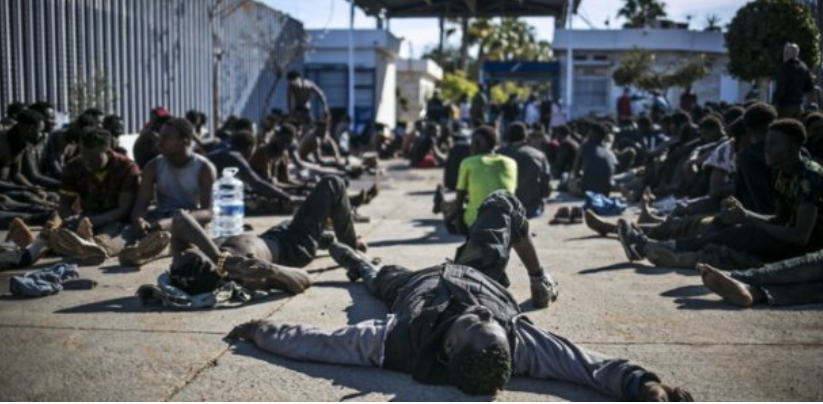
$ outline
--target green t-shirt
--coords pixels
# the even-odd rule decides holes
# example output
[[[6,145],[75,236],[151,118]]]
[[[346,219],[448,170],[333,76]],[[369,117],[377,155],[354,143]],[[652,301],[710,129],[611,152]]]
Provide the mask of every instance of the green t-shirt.
[[[479,208],[487,196],[494,191],[504,189],[511,193],[516,192],[517,180],[517,166],[514,160],[508,157],[496,154],[485,154],[470,157],[463,160],[460,165],[456,190],[461,191],[466,191],[468,200],[464,216],[464,221],[467,226],[471,226],[475,221]]]

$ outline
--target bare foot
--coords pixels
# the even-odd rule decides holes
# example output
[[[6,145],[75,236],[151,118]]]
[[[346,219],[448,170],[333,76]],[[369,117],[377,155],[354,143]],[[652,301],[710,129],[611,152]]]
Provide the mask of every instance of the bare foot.
[[[700,272],[704,285],[712,291],[720,296],[729,303],[741,307],[750,307],[754,304],[754,299],[747,285],[731,278],[717,269],[707,264],[697,264],[695,268]]]
[[[663,222],[663,219],[657,217],[650,212],[650,206],[651,200],[648,193],[648,188],[646,193],[645,191],[640,205],[641,207],[641,213],[638,218],[637,222],[640,224],[657,224]]]
[[[17,245],[20,248],[26,248],[34,241],[35,235],[27,225],[18,217],[15,217],[9,225],[6,241],[10,241]]]
[[[78,223],[75,233],[85,240],[92,241],[94,237],[93,226],[89,218],[85,217]]]
[[[639,401],[654,402],[690,402],[694,401],[691,393],[678,387],[673,387],[657,382],[646,382],[641,388],[640,396],[638,397]]]

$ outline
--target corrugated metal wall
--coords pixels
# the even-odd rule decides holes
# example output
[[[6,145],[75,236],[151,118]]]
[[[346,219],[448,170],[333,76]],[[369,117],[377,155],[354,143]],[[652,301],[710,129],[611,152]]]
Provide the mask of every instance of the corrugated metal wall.
[[[124,117],[128,130],[138,130],[148,118],[148,111],[155,106],[166,106],[174,115],[183,115],[188,109],[198,109],[212,118],[211,108],[213,53],[208,10],[215,0],[0,0],[0,105],[3,113],[7,105],[16,101],[28,103],[43,100],[53,103],[58,111],[69,112],[72,84],[78,82],[94,83],[97,72],[103,73],[112,93],[108,98],[112,104],[100,108]],[[306,37],[301,23],[260,3],[237,0],[222,0],[221,9],[236,3],[243,5],[221,20],[219,27],[224,37],[224,49],[221,70],[221,117],[236,114],[259,120],[268,109],[285,105],[285,83],[281,83],[271,105],[263,105],[274,74],[265,67],[269,53],[248,44],[249,39],[264,35],[277,45],[277,54],[285,53],[289,45]],[[302,69],[301,56],[294,63],[296,69]]]

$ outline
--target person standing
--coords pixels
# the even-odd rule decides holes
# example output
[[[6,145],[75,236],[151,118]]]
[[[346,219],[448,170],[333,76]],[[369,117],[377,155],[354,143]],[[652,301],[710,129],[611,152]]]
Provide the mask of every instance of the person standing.
[[[778,70],[776,78],[776,89],[772,100],[777,110],[779,118],[795,118],[800,115],[803,102],[806,95],[814,90],[814,85],[811,74],[808,67],[799,58],[799,47],[793,43],[788,43],[784,46],[783,55],[783,62]]]

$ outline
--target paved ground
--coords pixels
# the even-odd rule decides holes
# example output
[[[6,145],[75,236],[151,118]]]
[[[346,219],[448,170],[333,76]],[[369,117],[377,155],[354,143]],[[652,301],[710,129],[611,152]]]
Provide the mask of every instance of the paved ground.
[[[0,285],[0,400],[207,400],[326,401],[349,400],[448,401],[477,400],[451,388],[419,385],[406,375],[386,371],[296,362],[262,353],[246,342],[230,348],[221,337],[235,325],[257,317],[335,327],[385,314],[385,309],[358,284],[349,284],[341,270],[315,274],[313,287],[298,297],[279,295],[248,306],[201,312],[174,312],[142,307],[133,295],[138,285],[153,282],[171,261],[167,257],[137,271],[120,268],[113,260],[98,268],[81,268],[82,275],[100,282],[93,291],[66,291],[54,296],[33,300],[18,300],[7,296],[8,277],[19,272],[2,274]],[[529,313],[534,322],[589,347],[609,354],[633,359],[656,371],[664,379],[691,389],[698,400],[771,401],[823,401],[823,306],[771,309],[736,310],[724,305],[702,287],[694,273],[626,263],[622,250],[615,239],[596,237],[582,225],[550,227],[544,217],[531,222],[541,259],[563,286],[559,301],[549,309]],[[460,240],[444,233],[437,216],[430,212],[431,191],[440,177],[441,171],[411,171],[391,164],[379,202],[361,210],[373,220],[357,228],[371,241],[371,253],[386,261],[423,269],[451,257]],[[497,400],[578,400],[597,401],[609,399],[568,383],[515,379]],[[528,282],[522,265],[515,257],[509,267],[513,294],[530,311]],[[248,221],[260,232],[281,218],[253,218]],[[309,267],[318,268],[332,265],[325,255]],[[549,213],[568,202],[556,200],[549,205]]]

